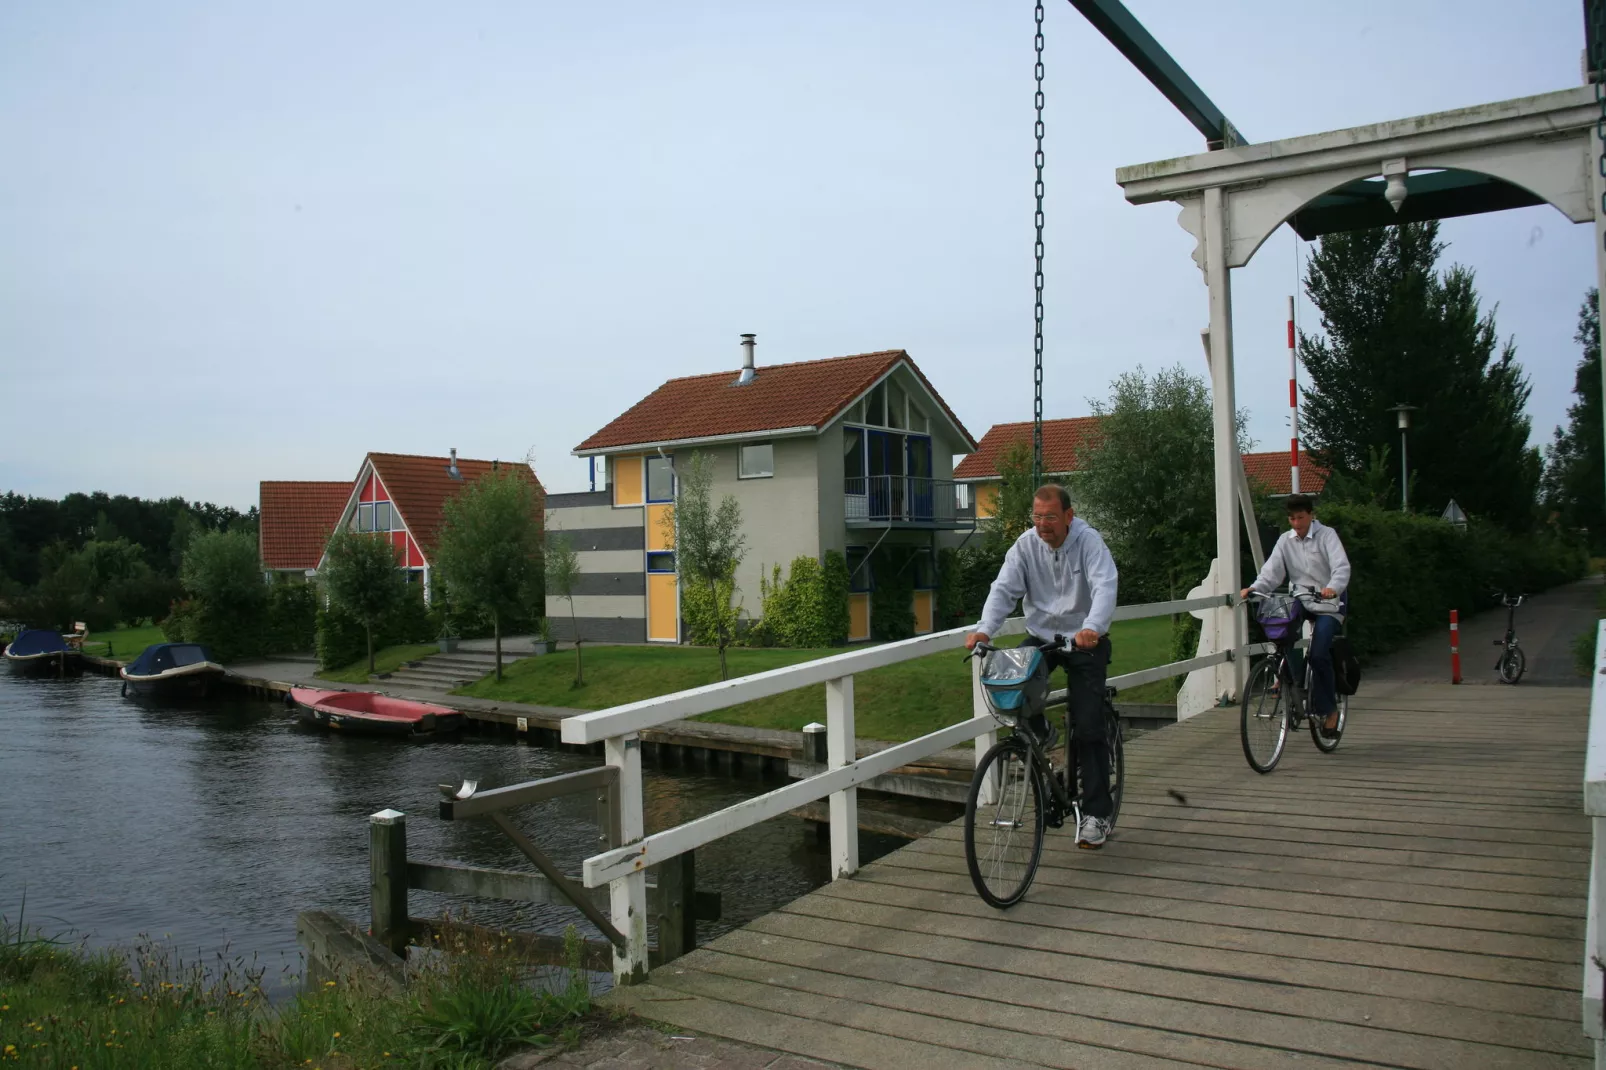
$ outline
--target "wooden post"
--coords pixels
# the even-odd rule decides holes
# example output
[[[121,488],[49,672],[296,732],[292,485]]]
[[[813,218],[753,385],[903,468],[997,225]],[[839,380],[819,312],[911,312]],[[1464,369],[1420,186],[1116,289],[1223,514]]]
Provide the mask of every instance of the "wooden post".
[[[615,985],[623,985],[644,982],[648,974],[646,875],[645,867],[609,882],[612,925],[626,938],[625,950],[615,948],[613,957]],[[604,744],[606,763],[619,769],[616,826],[619,830],[621,847],[640,842],[644,837],[644,797],[639,735],[609,737]]]
[[[856,760],[853,676],[849,675],[826,682],[827,731],[828,764],[832,769],[848,765]],[[850,787],[830,795],[832,870],[833,880],[851,877],[859,867],[858,825],[856,787]]]
[[[695,851],[689,851],[657,865],[657,893],[656,914],[659,942],[659,966],[688,953],[696,948],[696,919],[693,903],[695,892]]]
[[[817,722],[812,722],[803,727],[803,761],[824,764],[828,761],[827,735],[827,725]]]
[[[403,954],[407,942],[408,890],[406,874],[406,836],[405,817],[401,812],[388,808],[370,816],[370,930],[373,937],[398,955]]]
[[[973,717],[994,720],[987,704],[981,682],[981,658],[971,658]],[[974,743],[975,762],[979,765],[986,754],[997,742],[998,736],[996,722],[992,729],[977,736]],[[978,806],[993,805],[997,800],[997,779],[990,776],[983,784],[978,796]]]

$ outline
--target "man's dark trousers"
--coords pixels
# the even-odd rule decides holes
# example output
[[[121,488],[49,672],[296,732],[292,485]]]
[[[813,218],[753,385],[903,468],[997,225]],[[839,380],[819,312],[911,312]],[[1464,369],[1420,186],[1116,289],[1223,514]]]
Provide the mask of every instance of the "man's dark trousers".
[[[1044,650],[1050,671],[1057,667],[1065,669],[1068,689],[1067,718],[1077,750],[1077,765],[1083,771],[1086,794],[1082,806],[1084,815],[1108,819],[1113,811],[1113,801],[1110,794],[1110,750],[1106,736],[1104,705],[1107,669],[1111,656],[1111,642],[1106,634],[1090,651]],[[1021,644],[1045,647],[1053,641],[1028,634]]]

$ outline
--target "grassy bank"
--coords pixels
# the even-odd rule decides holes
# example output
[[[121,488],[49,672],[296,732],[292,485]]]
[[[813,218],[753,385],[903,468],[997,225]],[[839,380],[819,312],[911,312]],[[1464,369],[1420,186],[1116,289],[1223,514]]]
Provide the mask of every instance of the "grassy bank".
[[[584,652],[586,685],[573,688],[574,662],[572,651],[521,660],[506,670],[502,683],[486,678],[457,692],[475,697],[598,710],[719,681],[718,654],[710,648],[667,646],[595,647]],[[858,674],[855,678],[856,729],[860,737],[897,741],[915,737],[963,718],[970,707],[970,668],[957,652],[945,652]],[[705,715],[704,720],[794,731],[824,716],[824,684]],[[1112,675],[1150,667],[1170,660],[1171,626],[1168,617],[1117,623],[1112,632]],[[733,678],[842,652],[838,650],[733,649],[726,651]],[[1164,681],[1123,694],[1126,701],[1170,701],[1175,693],[1172,684]]]
[[[418,660],[439,652],[439,644],[405,644],[386,647],[375,652],[375,673],[393,672],[409,661]],[[338,669],[321,671],[315,674],[320,678],[334,682],[355,683],[367,683],[370,676],[366,657]]]
[[[107,631],[89,633],[83,645],[83,650],[87,654],[113,658],[125,662],[134,660],[147,646],[168,641],[161,628],[155,625],[134,626]]]
[[[57,1070],[254,1070],[404,1068],[411,1070],[485,1070],[514,1050],[570,1041],[590,1004],[585,973],[567,970],[559,984],[550,972],[539,977],[507,954],[493,934],[466,935],[451,928],[435,969],[417,974],[406,992],[392,993],[344,982],[329,982],[275,1009],[264,998],[260,974],[225,961],[208,970],[185,965],[161,946],[143,946],[130,955],[76,948],[13,928],[0,927],[0,1066]],[[579,962],[578,937],[570,930],[570,962]]]

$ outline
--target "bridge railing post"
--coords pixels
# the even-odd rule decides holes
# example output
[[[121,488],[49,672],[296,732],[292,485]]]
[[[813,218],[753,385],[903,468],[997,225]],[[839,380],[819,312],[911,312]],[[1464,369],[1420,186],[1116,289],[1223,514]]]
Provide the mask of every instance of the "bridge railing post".
[[[982,658],[971,658],[973,718],[992,720],[992,715],[986,701],[981,679],[981,666]],[[997,743],[998,735],[995,725],[992,729],[978,734],[974,742],[975,761],[979,765],[987,753]],[[991,805],[997,801],[997,780],[990,775],[982,785],[978,795],[978,806]]]
[[[852,764],[857,759],[855,721],[853,675],[826,681],[827,765],[833,769]],[[829,795],[831,835],[832,880],[853,876],[859,867],[857,787],[850,787]]]
[[[1587,908],[1581,1008],[1583,1031],[1594,1040],[1597,1070],[1606,1070],[1606,955],[1601,947],[1606,936],[1606,621],[1597,626],[1594,668],[1586,748],[1584,780],[1584,810],[1591,820],[1592,839]]]
[[[611,922],[626,939],[625,949],[614,948],[613,956],[615,985],[626,985],[646,981],[649,967],[647,927],[648,910],[645,866],[638,863],[634,871],[609,882]],[[617,788],[611,820],[612,828],[618,832],[620,847],[638,843],[644,838],[644,795],[639,734],[631,734],[608,738],[604,741],[605,763],[618,769]]]

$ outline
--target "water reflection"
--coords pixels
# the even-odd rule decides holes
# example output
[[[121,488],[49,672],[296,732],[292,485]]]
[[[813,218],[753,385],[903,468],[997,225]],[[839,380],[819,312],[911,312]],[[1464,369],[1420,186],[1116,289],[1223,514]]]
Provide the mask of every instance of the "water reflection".
[[[342,737],[300,729],[283,705],[233,696],[173,708],[126,700],[114,679],[90,675],[77,680],[32,680],[0,676],[0,721],[7,741],[0,750],[0,913],[15,920],[26,894],[27,920],[53,931],[71,929],[99,944],[130,944],[139,934],[170,935],[181,950],[230,948],[268,961],[295,950],[294,919],[297,910],[322,908],[367,920],[367,815],[389,806],[407,813],[411,857],[524,870],[532,867],[509,841],[485,821],[443,822],[437,819],[438,784],[457,784],[466,776],[490,787],[592,766],[599,760],[476,735],[422,743]],[[709,939],[825,882],[829,859],[803,821],[782,817],[718,841],[697,852],[698,886],[724,893],[724,918],[700,926],[700,939]],[[648,772],[645,818],[649,831],[670,827],[769,789],[760,781]],[[574,795],[515,812],[519,826],[571,873],[598,847],[594,799]],[[468,907],[475,920],[557,932],[570,923],[590,929],[572,908],[472,902],[415,891],[410,910],[419,916]],[[867,859],[894,848],[899,840],[866,836],[861,849]]]

